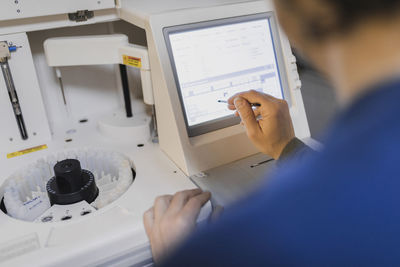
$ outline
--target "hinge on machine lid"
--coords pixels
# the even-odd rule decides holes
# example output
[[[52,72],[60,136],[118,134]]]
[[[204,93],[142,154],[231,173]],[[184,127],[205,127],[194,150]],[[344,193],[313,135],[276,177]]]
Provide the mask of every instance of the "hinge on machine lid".
[[[69,20],[79,22],[87,21],[87,20],[92,18],[94,17],[94,13],[93,11],[85,10],[81,10],[74,13],[68,13]]]

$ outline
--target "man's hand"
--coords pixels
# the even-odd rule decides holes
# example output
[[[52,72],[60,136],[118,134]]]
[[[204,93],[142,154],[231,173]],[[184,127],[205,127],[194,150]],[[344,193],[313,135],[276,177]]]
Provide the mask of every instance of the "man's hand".
[[[291,119],[287,102],[253,90],[246,92],[240,93],[233,96],[228,100],[229,109],[237,111],[236,115],[241,117],[242,121],[246,129],[247,134],[250,139],[260,151],[276,159],[278,159],[281,153],[285,147],[295,136],[294,130]],[[253,110],[250,103],[259,103],[261,106]]]
[[[175,249],[177,245],[185,239],[195,228],[197,218],[203,205],[210,199],[211,195],[209,192],[203,192],[199,189],[177,192],[174,196],[170,195],[161,196],[156,199],[153,207],[146,211],[143,217],[145,229],[150,241],[152,250],[153,258],[156,263],[159,263],[161,259]]]

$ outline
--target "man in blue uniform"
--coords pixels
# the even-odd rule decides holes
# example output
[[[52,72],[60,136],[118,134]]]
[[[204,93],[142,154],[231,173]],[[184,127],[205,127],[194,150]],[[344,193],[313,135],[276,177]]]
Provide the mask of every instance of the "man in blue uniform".
[[[238,111],[249,137],[261,151],[274,157],[284,159],[278,172],[263,186],[249,198],[228,209],[217,222],[187,237],[194,228],[197,215],[201,207],[210,197],[209,193],[196,190],[181,192],[173,196],[164,196],[157,199],[153,208],[144,215],[145,227],[151,242],[154,259],[165,266],[256,266],[279,265],[312,266],[330,265],[373,266],[400,266],[400,158],[398,154],[400,149],[400,0],[275,0],[276,10],[282,26],[294,46],[306,56],[334,85],[343,108],[325,135],[323,150],[318,153],[309,153],[300,159],[287,155],[303,145],[295,138],[286,102],[255,92],[246,92],[232,97],[229,102],[230,108]],[[254,113],[249,103],[260,103],[261,107]],[[263,119],[257,120],[259,114]]]

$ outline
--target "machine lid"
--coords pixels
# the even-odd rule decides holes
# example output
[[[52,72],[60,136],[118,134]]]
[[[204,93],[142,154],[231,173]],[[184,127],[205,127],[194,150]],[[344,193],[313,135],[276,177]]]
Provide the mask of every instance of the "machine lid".
[[[86,11],[84,10],[92,11],[106,9],[115,8],[115,0],[42,0],[28,1],[17,0],[13,1],[1,1],[0,6],[0,21],[19,19],[52,15],[75,13],[78,11]]]
[[[155,0],[145,0],[147,1],[139,0],[120,0],[120,5],[122,10],[133,13],[137,14],[142,17],[169,12],[174,10],[178,10],[200,8],[204,8],[216,6],[236,4],[241,3],[258,1],[256,0],[200,0],[161,0],[163,1]]]

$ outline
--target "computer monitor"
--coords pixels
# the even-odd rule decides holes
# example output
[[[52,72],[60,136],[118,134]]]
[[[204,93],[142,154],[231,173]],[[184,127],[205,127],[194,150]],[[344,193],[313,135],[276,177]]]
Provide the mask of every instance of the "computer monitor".
[[[282,52],[279,41],[278,31],[273,13],[272,12],[183,25],[164,28],[164,35],[181,104],[189,138],[238,124],[239,120],[227,106],[218,100],[226,100],[236,93],[251,90],[255,90],[269,94],[280,99],[284,99],[284,89],[288,87],[281,68],[284,68]]]

